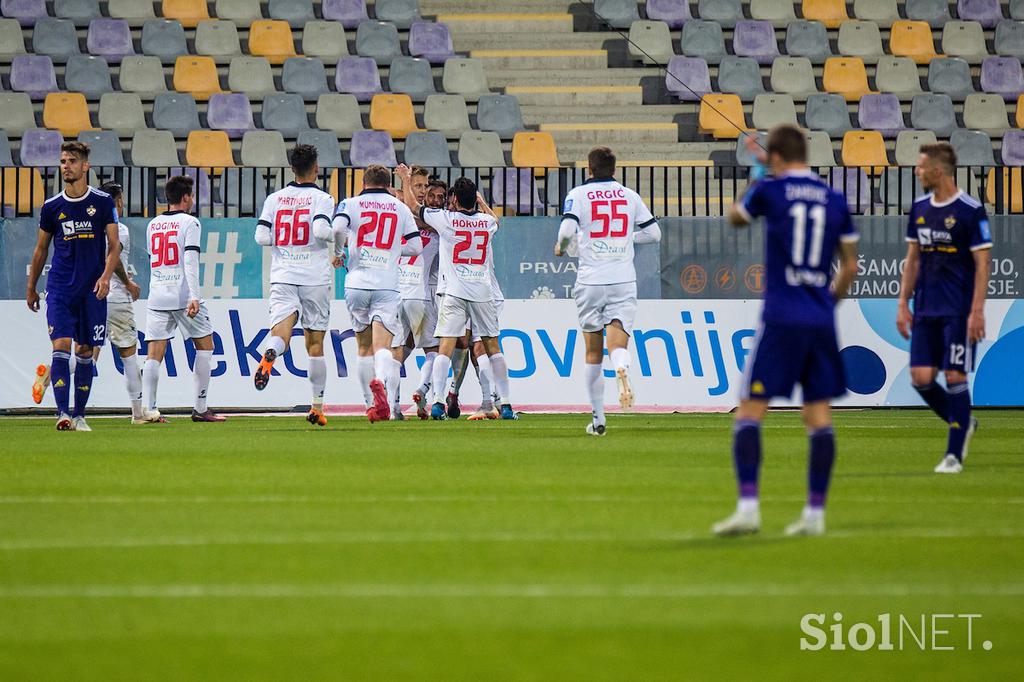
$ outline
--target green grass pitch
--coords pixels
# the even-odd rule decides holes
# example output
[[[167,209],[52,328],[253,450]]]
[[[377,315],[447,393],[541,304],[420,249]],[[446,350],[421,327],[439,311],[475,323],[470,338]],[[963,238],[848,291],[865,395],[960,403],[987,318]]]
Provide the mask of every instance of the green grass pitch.
[[[56,433],[51,419],[0,419],[0,680],[569,679],[1021,679],[1024,632],[1024,412],[984,412],[963,475],[933,475],[945,445],[944,425],[925,411],[860,411],[837,413],[838,457],[824,538],[786,539],[780,529],[799,514],[805,495],[806,438],[795,413],[772,413],[764,430],[763,532],[757,537],[726,540],[710,537],[709,526],[734,508],[729,415],[612,416],[604,440],[584,436],[585,416],[525,416],[519,423],[369,423],[334,417],[326,429],[315,430],[300,418],[233,418],[223,426],[176,419],[166,426],[131,427],[125,419],[94,419],[92,434]],[[930,649],[932,614],[976,614],[969,651],[964,618],[937,621],[937,644],[953,651],[923,651],[906,633],[903,651],[800,651],[803,614],[839,612],[846,627],[889,613],[918,625],[926,614]]]

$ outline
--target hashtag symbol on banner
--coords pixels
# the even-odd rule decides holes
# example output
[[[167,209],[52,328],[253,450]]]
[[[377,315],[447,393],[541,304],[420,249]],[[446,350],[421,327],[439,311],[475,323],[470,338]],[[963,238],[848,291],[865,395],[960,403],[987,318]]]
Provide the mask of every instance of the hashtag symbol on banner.
[[[222,251],[220,247],[220,233],[206,233],[206,246],[201,257],[202,262],[205,266],[204,279],[202,286],[205,293],[212,298],[232,298],[238,296],[239,290],[234,282],[235,274],[235,266],[241,262],[243,256],[237,251],[238,235],[234,233],[225,233],[225,243]]]

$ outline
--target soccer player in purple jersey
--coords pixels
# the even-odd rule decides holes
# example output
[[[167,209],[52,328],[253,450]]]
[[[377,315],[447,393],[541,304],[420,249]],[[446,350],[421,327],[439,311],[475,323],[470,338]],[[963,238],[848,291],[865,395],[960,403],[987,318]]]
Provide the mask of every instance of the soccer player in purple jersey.
[[[984,307],[990,273],[992,240],[987,216],[983,205],[959,189],[955,182],[956,155],[949,143],[923,145],[916,172],[922,186],[929,193],[915,200],[909,216],[906,239],[908,246],[897,315],[898,332],[911,341],[910,366],[912,384],[924,400],[949,427],[946,455],[935,469],[937,473],[959,473],[967,453],[969,441],[977,427],[977,421],[972,415],[966,374],[973,370],[975,344],[985,335]],[[935,380],[940,369],[945,373],[945,390]],[[909,309],[912,295],[914,310]]]
[[[735,513],[712,527],[717,535],[743,535],[760,531],[758,481],[761,458],[760,427],[772,397],[791,397],[795,384],[802,385],[803,418],[809,437],[808,501],[800,518],[785,529],[786,535],[819,535],[825,532],[824,505],[835,455],[830,400],[845,394],[846,383],[836,335],[834,309],[837,300],[845,295],[856,274],[858,236],[843,195],[831,189],[808,168],[805,135],[793,125],[776,126],[768,136],[766,160],[775,177],[758,182],[730,209],[729,220],[736,226],[748,225],[760,216],[765,219],[765,258],[766,280],[762,318],[753,348],[747,359],[741,399],[735,416],[733,455],[739,486],[739,502]],[[830,287],[833,254],[841,252],[839,272]]]
[[[52,345],[51,379],[58,411],[57,430],[91,431],[85,420],[85,411],[93,380],[93,348],[103,345],[106,337],[107,311],[106,298],[110,289],[110,279],[119,261],[120,247],[117,210],[111,196],[88,185],[89,146],[80,142],[66,142],[61,146],[60,165],[64,190],[44,203],[40,213],[39,232],[31,263],[26,292],[26,303],[33,312],[39,311],[40,297],[36,289],[52,243],[54,252],[47,281],[46,310],[48,330]],[[73,340],[76,366],[73,380],[69,371]],[[70,391],[74,385],[74,408],[70,408]]]

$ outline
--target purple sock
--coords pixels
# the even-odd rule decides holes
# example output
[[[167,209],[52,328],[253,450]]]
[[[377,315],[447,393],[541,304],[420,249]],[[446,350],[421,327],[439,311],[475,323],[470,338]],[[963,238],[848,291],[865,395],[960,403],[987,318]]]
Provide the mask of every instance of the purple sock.
[[[51,381],[58,414],[69,414],[70,378],[70,353],[55,350],[52,354],[51,367]]]
[[[949,422],[949,399],[946,390],[933,380],[931,383],[923,386],[914,386],[914,388],[931,409],[945,422]]]
[[[77,356],[76,360],[77,362],[74,374],[74,410],[72,414],[73,417],[84,417],[86,408],[91,390],[93,379],[93,360],[91,355],[86,357]]]
[[[733,459],[739,486],[739,498],[757,499],[758,495],[758,479],[761,460],[760,423],[753,420],[737,420],[734,425]]]
[[[820,509],[824,507],[835,456],[835,446],[834,433],[832,427],[826,427],[812,432],[809,437],[810,445],[808,476],[808,507]]]
[[[949,408],[949,430],[947,452],[956,456],[958,460],[962,460],[963,450],[967,432],[970,425],[971,411],[970,396],[967,382],[948,384]]]

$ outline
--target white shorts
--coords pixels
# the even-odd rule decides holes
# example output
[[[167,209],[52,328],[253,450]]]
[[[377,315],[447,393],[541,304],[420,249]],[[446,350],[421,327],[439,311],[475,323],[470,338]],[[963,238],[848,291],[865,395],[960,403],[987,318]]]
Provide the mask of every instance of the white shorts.
[[[129,302],[107,302],[107,337],[113,346],[120,348],[129,348],[138,344],[138,334],[134,315],[133,304]]]
[[[585,332],[599,332],[614,320],[619,320],[627,334],[631,335],[637,308],[637,288],[635,282],[608,285],[592,285],[576,284],[573,293],[576,302],[581,329]]]
[[[505,301],[502,299],[494,302],[496,315],[498,320],[498,327],[500,333],[500,319],[503,309]],[[480,335],[473,328],[471,330],[473,334],[472,338],[472,342],[476,343],[482,340]]]
[[[147,311],[146,334],[146,341],[168,340],[174,337],[176,328],[181,330],[185,338],[197,339],[213,334],[213,329],[205,303],[201,303],[199,313],[192,319],[187,314],[186,309],[170,310],[155,310],[151,309]]]
[[[354,331],[361,332],[368,328],[376,318],[390,333],[395,334],[400,330],[400,318],[401,300],[398,291],[382,290],[346,289],[345,300],[351,319]]]
[[[445,295],[440,306],[437,329],[434,333],[438,338],[459,338],[464,336],[468,328],[472,328],[474,332],[482,337],[497,337],[499,333],[497,310],[494,301],[476,302],[449,295]]]
[[[412,334],[415,348],[431,348],[439,345],[439,340],[432,335],[437,325],[437,304],[431,300],[410,299],[401,301],[401,312],[399,322],[400,329],[395,335],[392,347],[396,348],[405,345],[408,335]]]
[[[298,285],[282,283],[270,283],[269,309],[271,326],[275,325],[293,314],[298,312],[298,326],[306,330],[317,331],[326,331],[329,327],[330,307],[333,287],[329,284],[319,285]]]

